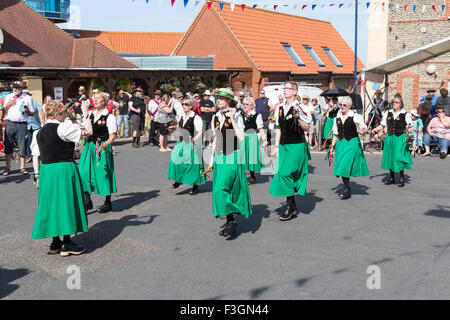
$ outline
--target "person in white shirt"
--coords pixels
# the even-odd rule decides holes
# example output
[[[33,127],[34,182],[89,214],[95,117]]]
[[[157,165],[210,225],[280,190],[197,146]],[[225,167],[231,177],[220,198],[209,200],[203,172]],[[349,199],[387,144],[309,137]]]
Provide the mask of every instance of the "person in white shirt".
[[[334,119],[333,128],[333,138],[330,150],[330,156],[336,155],[334,162],[333,176],[337,177],[341,177],[344,184],[344,191],[339,194],[340,198],[344,200],[351,197],[351,189],[349,185],[350,177],[370,176],[367,166],[363,150],[362,149],[358,133],[363,134],[367,132],[367,128],[365,124],[362,116],[351,110],[352,104],[352,99],[347,96],[340,99],[339,105],[340,109],[337,115]]]
[[[111,145],[115,138],[117,133],[117,126],[115,117],[106,109],[107,95],[101,91],[92,96],[96,110],[90,111],[84,122],[92,121],[93,134],[89,137],[81,155],[79,163],[79,169],[82,179],[83,189],[85,196],[87,209],[92,209],[93,205],[90,196],[91,192],[106,197],[104,205],[98,208],[96,212],[103,213],[112,211],[111,194],[117,192],[116,180],[115,178],[113,153]]]
[[[151,120],[150,127],[148,145],[160,146],[159,145],[159,139],[157,135],[158,131],[158,126],[155,120],[156,113],[158,112],[158,108],[161,102],[161,92],[160,90],[156,90],[154,96],[154,98],[150,101],[148,105],[148,109],[150,116],[150,122]]]
[[[202,135],[203,123],[201,117],[196,114],[192,111],[195,106],[194,100],[190,99],[183,99],[182,104],[184,113],[181,117],[178,127],[179,139],[172,153],[168,171],[168,178],[175,181],[171,188],[178,188],[181,184],[192,185],[193,187],[189,195],[194,195],[199,193],[198,185],[204,183],[207,179],[200,173],[203,169],[202,144]]]
[[[13,152],[15,140],[17,140],[19,150],[20,162],[20,171],[23,175],[27,175],[28,172],[25,168],[25,157],[27,153],[26,136],[27,138],[27,125],[28,117],[34,116],[34,110],[32,101],[30,96],[23,93],[23,83],[13,83],[13,93],[6,96],[4,104],[4,112],[6,116],[4,144],[5,153],[6,167],[2,173],[3,177],[9,175],[11,170],[11,159]]]
[[[218,233],[223,236],[229,236],[235,233],[237,226],[234,215],[242,215],[248,218],[252,213],[250,196],[245,167],[245,149],[243,144],[245,139],[244,126],[241,114],[237,112],[236,105],[239,102],[235,99],[233,91],[226,88],[220,88],[216,95],[218,99],[216,107],[220,110],[213,116],[211,124],[214,129],[214,137],[211,150],[211,156],[207,172],[213,171],[213,212],[215,217],[225,216],[227,220],[225,227]]]
[[[273,178],[269,191],[273,196],[282,197],[287,197],[288,207],[287,211],[279,217],[281,221],[286,221],[292,219],[297,212],[294,195],[298,193],[304,196],[306,192],[306,186],[308,178],[308,161],[311,159],[308,146],[306,142],[305,132],[309,130],[312,119],[311,114],[308,110],[303,109],[295,98],[296,93],[298,89],[298,84],[293,81],[287,81],[283,88],[283,93],[285,98],[285,102],[277,107],[276,112],[276,122],[277,128],[273,156],[278,158],[277,165],[277,169]]]
[[[386,137],[384,143],[382,162],[382,168],[390,171],[390,178],[384,182],[387,185],[395,183],[395,172],[399,172],[400,176],[398,187],[404,187],[405,183],[404,174],[404,169],[411,169],[412,163],[412,159],[408,147],[407,136],[414,131],[412,124],[412,118],[410,113],[406,112],[401,95],[397,93],[392,100],[392,110],[387,111],[383,116],[381,122],[381,126],[386,130]]]
[[[176,94],[176,98],[173,102],[174,106],[173,106],[176,117],[176,122],[179,123],[183,114],[183,108],[181,102],[183,99],[183,95],[180,91]]]

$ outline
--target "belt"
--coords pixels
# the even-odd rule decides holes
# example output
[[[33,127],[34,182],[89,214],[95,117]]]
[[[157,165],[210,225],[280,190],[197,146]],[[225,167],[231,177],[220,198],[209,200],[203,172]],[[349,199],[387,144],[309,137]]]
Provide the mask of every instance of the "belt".
[[[27,124],[27,121],[15,121],[7,120],[5,121],[19,124]]]

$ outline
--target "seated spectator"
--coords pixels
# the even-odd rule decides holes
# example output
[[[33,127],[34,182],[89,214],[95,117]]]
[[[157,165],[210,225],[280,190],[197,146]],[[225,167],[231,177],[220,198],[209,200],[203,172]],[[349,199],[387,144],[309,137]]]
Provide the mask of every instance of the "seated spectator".
[[[444,107],[444,111],[446,116],[450,116],[450,98],[448,95],[448,90],[445,88],[441,88],[440,91],[440,97],[437,98],[436,105],[440,105]]]
[[[412,124],[414,128],[414,130],[411,134],[413,141],[413,150],[411,151],[411,155],[413,156],[422,148],[423,144],[423,123],[415,109],[414,109],[410,111],[412,118]]]
[[[445,115],[443,106],[439,105],[436,109],[437,113],[437,116],[431,120],[427,128],[427,132],[424,136],[424,142],[426,151],[423,156],[427,156],[430,155],[430,146],[431,142],[439,142],[440,158],[443,159],[446,157],[448,152],[448,148],[450,145],[450,117]]]
[[[418,109],[417,107],[417,112],[422,121],[425,128],[427,127],[429,122],[431,119],[432,104],[431,104],[430,100],[425,100],[423,103],[419,104]]]

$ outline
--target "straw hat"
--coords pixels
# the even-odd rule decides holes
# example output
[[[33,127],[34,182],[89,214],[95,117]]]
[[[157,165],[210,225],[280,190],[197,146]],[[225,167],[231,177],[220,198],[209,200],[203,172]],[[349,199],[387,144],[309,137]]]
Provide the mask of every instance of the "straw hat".
[[[215,95],[216,97],[219,96],[225,97],[230,99],[237,103],[239,103],[239,101],[234,95],[233,91],[229,90],[231,89],[224,88],[220,88]]]
[[[211,96],[211,94],[210,90],[206,90],[203,94],[205,96]]]
[[[78,91],[86,91],[85,87],[84,86],[80,86],[78,89]]]
[[[412,109],[410,112],[410,114],[416,117],[420,117],[419,116],[416,109]]]

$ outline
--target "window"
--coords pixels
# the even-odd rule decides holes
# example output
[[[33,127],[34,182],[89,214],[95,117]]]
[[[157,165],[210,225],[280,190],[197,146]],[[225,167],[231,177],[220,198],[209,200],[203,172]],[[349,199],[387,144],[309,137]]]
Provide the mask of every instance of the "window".
[[[343,66],[340,62],[328,47],[322,47],[323,49],[327,54],[330,58],[335,64],[338,67],[343,67]]]
[[[290,44],[286,43],[281,43],[290,56],[298,66],[303,67],[305,67],[305,65],[303,61],[300,58],[295,51],[291,46]]]
[[[325,65],[317,55],[313,49],[309,46],[308,45],[304,45],[304,46],[306,50],[318,65],[320,67],[325,67]]]

